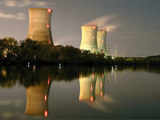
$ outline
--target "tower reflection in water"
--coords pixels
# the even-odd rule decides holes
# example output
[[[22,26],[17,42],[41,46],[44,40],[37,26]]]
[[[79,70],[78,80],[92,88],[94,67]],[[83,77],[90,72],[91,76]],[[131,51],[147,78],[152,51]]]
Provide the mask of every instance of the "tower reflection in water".
[[[27,98],[26,103],[26,107],[25,114],[30,115],[39,116],[43,116],[47,118],[48,116],[48,99],[50,84],[51,83],[50,80],[51,82],[49,75],[48,77],[48,81],[42,81],[39,85],[31,86],[26,89],[26,96]]]
[[[92,75],[87,76],[83,76],[81,75],[79,80],[80,84],[80,91],[79,100],[82,101],[87,101],[94,102],[95,98],[95,88],[96,80],[95,73],[90,74]]]
[[[99,96],[103,97],[104,95],[104,84],[105,78],[104,73],[102,73],[99,75],[100,74],[96,75],[95,73],[90,74],[92,75],[86,76],[80,76],[79,80],[80,86],[80,91],[79,100],[82,101],[87,101],[94,102],[97,96]]]
[[[109,104],[113,102],[113,100],[111,96],[110,96],[106,93],[104,93],[105,89],[105,86],[104,86],[106,78],[107,73],[106,72],[104,73],[91,73],[93,74],[87,77],[80,76],[79,80],[80,86],[80,90],[79,101],[82,102],[86,102],[90,107],[106,112],[111,112],[111,110],[108,106],[107,104]],[[93,98],[95,99],[92,99]]]

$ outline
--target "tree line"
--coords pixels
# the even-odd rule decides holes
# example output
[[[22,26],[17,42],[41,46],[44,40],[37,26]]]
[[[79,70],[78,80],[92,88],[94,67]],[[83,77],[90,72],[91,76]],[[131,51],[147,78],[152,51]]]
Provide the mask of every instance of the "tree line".
[[[132,66],[138,65],[160,65],[160,54],[159,56],[139,57],[118,57],[114,58],[113,60],[111,56],[104,57],[106,55],[99,53],[94,54],[90,52],[85,50],[81,51],[80,49],[72,47],[73,46],[65,46],[59,45],[55,46],[50,44],[46,44],[28,39],[18,42],[13,38],[3,38],[5,39],[0,39],[0,64],[7,65],[18,64],[25,65],[29,64],[30,65],[59,64],[68,65],[79,65],[96,66],[96,65],[100,66],[123,65],[127,66],[134,65]]]
[[[39,42],[34,41],[30,39],[26,39],[26,40],[20,42],[20,43],[16,40],[12,38],[5,38],[0,40],[0,60],[1,64],[8,64],[6,65],[15,64],[28,64],[26,63],[35,64],[74,64],[78,65],[80,64],[91,65],[110,64],[112,62],[106,59],[105,60],[104,54],[93,54],[88,51],[81,51],[80,49],[72,47],[73,46],[64,46],[60,45],[56,46]]]

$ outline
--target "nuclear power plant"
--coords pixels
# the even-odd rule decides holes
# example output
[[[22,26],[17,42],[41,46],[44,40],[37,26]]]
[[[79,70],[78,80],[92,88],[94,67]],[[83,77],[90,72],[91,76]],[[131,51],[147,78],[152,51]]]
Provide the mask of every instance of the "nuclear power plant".
[[[93,25],[85,25],[81,27],[82,34],[82,38],[80,46],[81,51],[82,50],[87,50],[93,53],[95,53],[97,50],[97,26]]]
[[[80,45],[80,49],[83,50],[87,50],[91,52],[92,53],[104,53],[105,56],[107,56],[107,50],[106,43],[107,31],[105,30],[98,30],[97,26],[95,25],[85,25],[81,27],[82,37],[81,43]]]
[[[44,43],[54,44],[53,43],[51,29],[51,19],[52,9],[48,8],[50,9],[44,8],[30,8],[29,11],[29,25],[28,38],[30,39]]]
[[[97,42],[98,52],[103,53],[105,54],[103,55],[107,55],[107,50],[106,43],[107,31],[105,30],[98,30],[97,33]]]

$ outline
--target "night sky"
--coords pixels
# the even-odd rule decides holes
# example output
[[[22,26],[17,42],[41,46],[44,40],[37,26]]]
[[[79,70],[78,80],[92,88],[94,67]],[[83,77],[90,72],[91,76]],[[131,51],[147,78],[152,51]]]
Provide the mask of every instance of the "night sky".
[[[155,55],[160,54],[160,12],[160,0],[0,0],[0,36],[1,38],[9,36],[9,37],[13,37],[18,40],[22,40],[26,38],[28,30],[28,8],[34,7],[51,8],[53,9],[52,24],[53,39],[55,44],[70,45],[75,47],[79,47],[81,38],[81,31],[80,27],[85,24],[91,23],[95,23],[100,26],[103,27],[113,28],[108,34],[107,42],[111,49],[111,53],[115,54],[117,50],[117,54],[121,56],[142,56]]]

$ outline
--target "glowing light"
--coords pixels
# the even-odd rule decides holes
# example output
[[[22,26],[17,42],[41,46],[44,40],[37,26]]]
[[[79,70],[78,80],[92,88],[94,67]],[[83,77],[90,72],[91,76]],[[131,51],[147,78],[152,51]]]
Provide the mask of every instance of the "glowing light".
[[[45,110],[44,113],[44,117],[48,117],[48,110]]]
[[[103,84],[101,80],[100,84],[100,88],[103,88]]]
[[[93,25],[93,29],[96,29],[98,27],[94,26]]]
[[[48,11],[48,13],[52,13],[52,9],[49,8]]]
[[[100,94],[101,98],[103,96],[103,92],[101,90]]]
[[[45,26],[48,28],[50,28],[50,25],[48,24]]]
[[[47,96],[45,94],[44,99],[46,102],[47,100]]]
[[[51,44],[51,42],[52,41],[48,40],[48,44]]]
[[[94,97],[92,95],[90,98],[90,102],[94,102]]]
[[[112,57],[113,61],[115,58],[113,55]]]
[[[2,76],[5,77],[7,76],[7,72],[4,68],[1,72]]]
[[[93,85],[91,84],[90,90],[92,93],[93,89]]]
[[[50,76],[48,76],[48,85],[49,85],[51,80]]]

